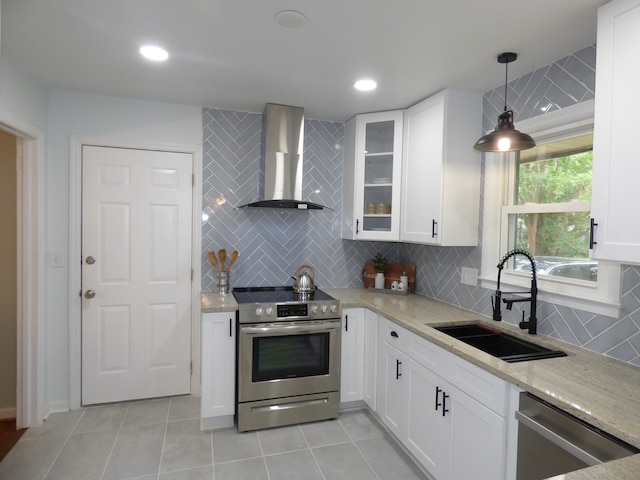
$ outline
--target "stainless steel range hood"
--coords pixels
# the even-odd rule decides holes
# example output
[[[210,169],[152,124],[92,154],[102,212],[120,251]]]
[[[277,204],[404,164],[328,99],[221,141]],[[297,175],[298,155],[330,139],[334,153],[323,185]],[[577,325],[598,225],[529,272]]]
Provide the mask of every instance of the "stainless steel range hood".
[[[263,200],[250,203],[240,207],[255,207],[303,209],[318,209],[329,208],[312,202],[302,200],[303,150],[304,128],[304,108],[273,104],[266,104],[263,118],[264,180]]]

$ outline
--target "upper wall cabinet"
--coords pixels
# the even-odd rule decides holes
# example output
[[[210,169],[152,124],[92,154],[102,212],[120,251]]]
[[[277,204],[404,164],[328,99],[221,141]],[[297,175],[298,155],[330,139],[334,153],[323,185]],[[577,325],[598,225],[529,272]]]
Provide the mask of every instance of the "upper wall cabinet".
[[[403,111],[391,111],[387,112],[357,115],[348,121],[345,128],[345,143],[344,152],[345,164],[343,176],[343,209],[342,238],[346,239],[394,241],[399,240],[399,230],[402,130]]]
[[[451,90],[445,90],[405,110],[404,118],[403,159],[402,173],[400,233],[400,241],[445,246],[476,246],[478,242],[481,155],[472,148],[481,133],[482,98],[480,94]]]
[[[640,203],[640,190],[638,186],[640,171],[636,141],[638,113],[640,109],[640,72],[637,59],[640,42],[640,0],[615,0],[600,7],[598,14],[596,84],[594,127],[594,148],[592,201],[591,206],[593,221],[592,233],[593,247],[590,253],[593,258],[640,264],[640,224],[635,215],[635,209]]]

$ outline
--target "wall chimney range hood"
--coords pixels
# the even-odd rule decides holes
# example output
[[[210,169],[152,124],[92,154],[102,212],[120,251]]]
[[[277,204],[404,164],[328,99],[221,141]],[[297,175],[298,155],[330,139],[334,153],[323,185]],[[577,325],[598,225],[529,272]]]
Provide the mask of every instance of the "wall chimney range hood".
[[[264,111],[263,120],[263,141],[264,171],[263,200],[249,203],[238,208],[252,207],[311,210],[329,208],[312,202],[302,200],[303,150],[304,128],[304,109],[300,107],[295,107],[276,104],[267,104]]]

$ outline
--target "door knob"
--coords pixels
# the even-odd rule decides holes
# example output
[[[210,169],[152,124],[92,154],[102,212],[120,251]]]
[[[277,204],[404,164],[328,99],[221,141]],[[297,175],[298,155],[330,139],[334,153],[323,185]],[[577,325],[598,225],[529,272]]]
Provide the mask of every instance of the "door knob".
[[[95,258],[92,256],[88,256],[85,261],[87,265],[93,265],[95,262]]]
[[[90,289],[86,291],[84,295],[85,297],[85,298],[89,299],[94,298],[96,293],[94,290]]]

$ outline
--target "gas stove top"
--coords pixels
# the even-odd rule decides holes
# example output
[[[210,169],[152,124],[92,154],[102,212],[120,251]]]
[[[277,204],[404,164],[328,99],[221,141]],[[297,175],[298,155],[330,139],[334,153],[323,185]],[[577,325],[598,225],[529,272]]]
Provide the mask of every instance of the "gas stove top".
[[[242,288],[234,288],[232,292],[239,306],[239,323],[251,323],[267,321],[284,321],[317,320],[337,318],[341,318],[341,306],[340,301],[333,298],[321,290],[317,289],[312,293],[304,294],[295,293],[292,287],[246,287]]]

